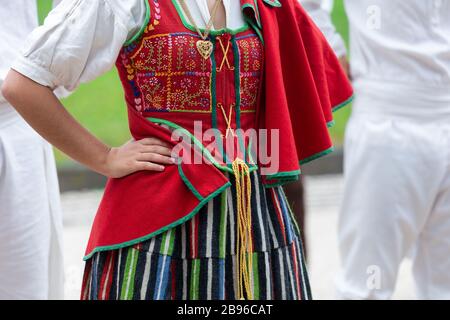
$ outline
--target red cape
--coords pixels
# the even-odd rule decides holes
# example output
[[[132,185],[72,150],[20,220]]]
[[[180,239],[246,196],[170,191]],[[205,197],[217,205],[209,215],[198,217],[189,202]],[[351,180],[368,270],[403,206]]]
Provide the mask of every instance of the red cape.
[[[301,164],[332,151],[332,143],[327,129],[332,120],[332,111],[350,101],[352,94],[352,89],[335,55],[323,36],[296,0],[285,0],[280,3],[276,0],[241,0],[243,11],[247,20],[263,39],[265,51],[264,78],[258,113],[259,128],[279,129],[281,139],[279,149],[281,155],[277,172],[263,177],[267,186],[279,185],[298,178]],[[227,176],[210,162],[201,164],[180,164],[167,167],[164,173],[148,172],[139,172],[120,179],[109,179],[106,189],[92,228],[85,259],[90,258],[95,252],[120,248],[141,242],[184,222],[191,218],[209,201],[230,185]],[[171,131],[147,120],[129,104],[130,131],[135,139],[153,136],[172,144]],[[122,79],[126,79],[126,70],[117,63]]]
[[[260,121],[259,128],[280,129],[279,149],[281,157],[278,172],[268,177],[266,183],[270,185],[296,179],[301,165],[333,151],[333,145],[327,128],[333,124],[332,112],[350,102],[353,94],[353,90],[335,54],[321,32],[301,6],[297,0],[274,1],[266,0],[242,0],[243,5],[248,8],[245,12],[249,18],[252,14],[257,27],[261,27],[265,48],[265,74],[263,102],[259,117]]]

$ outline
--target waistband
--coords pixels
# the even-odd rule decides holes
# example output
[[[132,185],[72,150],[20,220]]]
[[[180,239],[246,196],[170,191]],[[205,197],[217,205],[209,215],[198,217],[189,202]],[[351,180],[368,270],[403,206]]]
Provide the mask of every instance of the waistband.
[[[353,111],[355,114],[362,113],[366,113],[402,116],[407,117],[429,119],[450,119],[450,87],[434,87],[423,85],[423,86],[368,80],[359,80],[354,83],[355,93],[355,101]]]

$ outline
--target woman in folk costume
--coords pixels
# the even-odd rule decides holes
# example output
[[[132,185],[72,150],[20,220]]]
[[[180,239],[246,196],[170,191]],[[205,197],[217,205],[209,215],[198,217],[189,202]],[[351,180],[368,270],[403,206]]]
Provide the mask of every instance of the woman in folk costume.
[[[51,146],[33,130],[0,94],[0,300],[9,299],[63,299],[62,219],[59,201],[59,191],[55,164]],[[23,43],[24,38],[38,26],[38,22],[36,1],[19,0],[15,1],[3,1],[0,9],[0,87],[3,82]]]
[[[333,148],[326,128],[332,121],[332,108],[345,104],[353,93],[332,50],[296,1],[242,0],[183,0],[163,1],[153,0],[109,1],[67,1],[51,14],[44,27],[36,30],[29,40],[28,50],[15,62],[3,92],[29,123],[53,144],[80,162],[110,177],[93,226],[86,253],[86,267],[81,299],[307,299],[311,297],[298,229],[280,185],[298,179],[301,164],[329,152]],[[72,90],[80,83],[94,78],[112,67],[115,62],[123,84],[133,140],[118,149],[106,146],[81,127],[61,106],[49,88],[61,85]],[[252,129],[279,132],[278,136],[268,136],[266,150],[275,150],[272,163],[252,156],[252,140],[244,134]],[[182,132],[186,139],[181,143],[173,136]],[[210,141],[203,137],[212,131]]]

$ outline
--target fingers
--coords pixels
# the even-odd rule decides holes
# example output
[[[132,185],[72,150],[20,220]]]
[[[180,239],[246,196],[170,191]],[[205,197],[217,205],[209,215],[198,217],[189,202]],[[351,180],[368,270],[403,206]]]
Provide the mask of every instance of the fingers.
[[[160,172],[164,171],[166,165],[172,165],[176,163],[176,160],[171,157],[171,154],[173,146],[159,139],[151,137],[152,138],[145,138],[141,140],[133,142],[134,146],[132,146],[132,149],[137,150],[138,154],[135,159],[136,159],[134,171],[153,171]]]
[[[161,172],[165,170],[165,167],[161,165],[149,162],[145,162],[139,161],[141,162],[136,162],[136,166],[135,171],[152,171]]]
[[[167,143],[162,141],[162,140],[155,138],[151,137],[153,138],[145,138],[136,142],[140,143],[138,144],[149,146],[155,145],[158,146],[162,146],[168,148],[172,147]]]
[[[176,163],[176,160],[172,158],[169,156],[164,155],[155,153],[142,153],[138,155],[137,160],[140,161],[144,161],[151,162],[159,164],[166,164],[171,165]]]
[[[139,147],[139,151],[141,153],[154,153],[159,154],[170,157],[172,152],[171,148],[163,147],[165,146],[154,145],[150,146],[147,145]]]
[[[146,138],[141,140],[137,141],[138,147],[139,152],[144,153],[152,153],[164,155],[169,157],[171,156],[172,146],[167,143],[160,140],[156,138]]]

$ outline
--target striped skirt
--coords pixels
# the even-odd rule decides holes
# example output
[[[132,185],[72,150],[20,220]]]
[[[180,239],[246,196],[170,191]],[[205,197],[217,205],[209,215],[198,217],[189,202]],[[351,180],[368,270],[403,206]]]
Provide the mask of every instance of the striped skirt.
[[[208,203],[190,220],[172,229],[141,243],[120,249],[96,253],[86,264],[81,296],[83,300],[107,299],[112,300],[124,299],[147,300],[173,299],[180,300],[236,300],[238,291],[237,260],[236,250],[237,232],[236,194],[234,176],[229,176],[232,186]],[[259,300],[279,299],[290,300],[311,299],[310,290],[299,229],[291,211],[282,187],[266,188],[262,186],[259,174],[255,172],[251,174],[252,193],[251,198],[251,233],[253,248],[250,281],[254,299]]]

